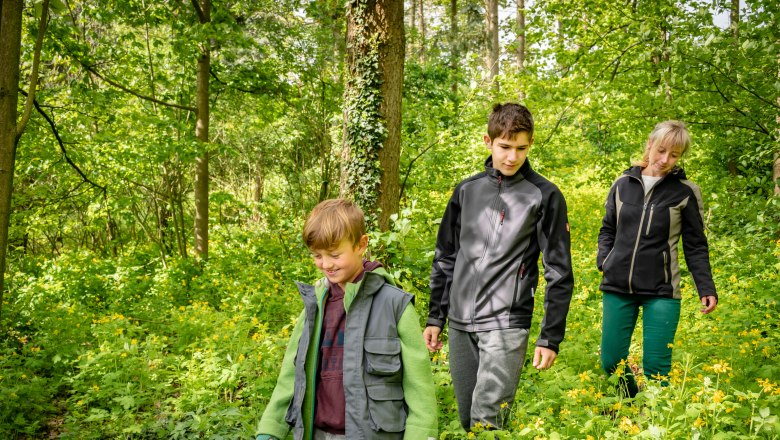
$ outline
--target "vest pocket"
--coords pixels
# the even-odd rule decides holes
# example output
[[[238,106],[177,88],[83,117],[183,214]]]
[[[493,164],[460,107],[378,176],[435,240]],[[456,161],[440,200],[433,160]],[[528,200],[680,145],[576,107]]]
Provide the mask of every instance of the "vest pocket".
[[[407,414],[404,398],[403,388],[401,383],[378,383],[376,384],[368,384],[366,387],[368,398],[368,404],[370,423],[371,429],[375,431],[394,432],[404,432]]]
[[[370,374],[380,376],[391,376],[401,371],[400,345],[400,340],[397,338],[367,338],[364,340],[365,360],[365,371]]]

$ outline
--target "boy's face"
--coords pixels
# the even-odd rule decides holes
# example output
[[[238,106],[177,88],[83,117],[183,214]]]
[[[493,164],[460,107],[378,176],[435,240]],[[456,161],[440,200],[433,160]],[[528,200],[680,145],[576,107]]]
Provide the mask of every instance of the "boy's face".
[[[344,288],[347,283],[353,281],[363,268],[363,255],[367,247],[368,241],[368,235],[363,235],[357,245],[353,245],[349,240],[345,239],[341,240],[337,246],[330,249],[311,249],[312,257],[317,268],[326,276],[330,283],[335,283]]]
[[[519,170],[526,160],[529,151],[533,142],[533,138],[529,138],[528,132],[519,132],[511,139],[503,136],[497,137],[491,141],[489,136],[485,135],[484,140],[487,146],[491,151],[493,163],[493,167],[507,177],[512,176]]]

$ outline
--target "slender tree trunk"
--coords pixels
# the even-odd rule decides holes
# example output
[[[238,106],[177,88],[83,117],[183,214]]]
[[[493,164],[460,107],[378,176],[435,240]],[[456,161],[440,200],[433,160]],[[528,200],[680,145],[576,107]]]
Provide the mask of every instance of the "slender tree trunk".
[[[499,21],[498,12],[498,0],[486,0],[486,39],[487,43],[486,60],[486,64],[489,74],[489,79],[492,80],[499,74],[499,32],[498,25]]]
[[[422,63],[424,63],[426,59],[426,29],[424,7],[424,0],[419,0],[419,58]]]
[[[526,41],[525,20],[525,0],[516,0],[517,10],[516,18],[517,24],[517,46],[516,50],[517,68],[520,73],[524,70]]]
[[[773,177],[775,184],[774,192],[775,196],[780,196],[780,149],[777,149],[774,156]],[[778,128],[775,141],[776,148],[778,148],[777,146],[780,141],[780,129]],[[780,128],[780,114],[776,115],[776,122]],[[777,101],[778,107],[780,107],[780,96],[778,96]],[[778,80],[780,80],[780,68],[778,68]],[[778,63],[780,66],[780,57],[778,57]]]
[[[194,249],[197,256],[203,259],[208,259],[209,197],[209,111],[209,82],[210,60],[210,44],[207,40],[203,46],[197,64],[197,110],[196,137],[201,143],[202,152],[196,159],[196,165],[194,189],[195,207],[194,233],[195,237]],[[199,17],[201,25],[210,22],[211,0],[192,0],[199,9]]]
[[[525,66],[526,42],[525,15],[525,0],[516,0],[517,12],[516,16],[517,26],[517,39],[516,43],[517,69],[519,74],[523,73]],[[518,96],[521,101],[526,97],[521,83],[521,87],[518,92]]]
[[[17,115],[21,38],[21,29],[23,0],[1,0],[0,5],[0,317],[1,317],[4,292],[4,280],[8,243],[8,234],[15,162],[16,149],[18,140],[17,131]]]
[[[450,0],[450,6],[449,10],[450,14],[450,30],[449,34],[450,44],[450,68],[455,79],[452,84],[452,91],[456,93],[458,88],[457,79],[457,74],[459,70],[458,66],[460,53],[459,47],[458,30],[458,5],[457,0]]]
[[[730,19],[729,27],[731,31],[733,39],[732,43],[736,51],[739,50],[740,43],[739,42],[739,23],[740,19],[739,8],[739,0],[732,0],[731,4],[729,20]],[[737,165],[737,157],[734,149],[729,149],[727,164],[728,173],[732,176],[736,176],[738,172]]]
[[[409,51],[412,58],[416,57],[417,53],[416,48],[416,44],[418,36],[417,27],[417,15],[418,9],[417,2],[423,0],[411,0],[410,15],[411,13],[410,20],[409,33],[410,37],[408,42],[409,46]]]

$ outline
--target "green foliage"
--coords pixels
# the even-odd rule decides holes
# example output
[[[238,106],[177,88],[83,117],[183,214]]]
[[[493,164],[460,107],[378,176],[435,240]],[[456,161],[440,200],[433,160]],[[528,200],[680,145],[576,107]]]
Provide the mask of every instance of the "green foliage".
[[[387,133],[377,111],[380,98],[376,39],[370,36],[355,43],[355,70],[345,75],[343,37],[346,7],[340,2],[214,1],[211,24],[201,27],[189,2],[80,1],[54,5],[44,48],[39,103],[55,125],[61,145],[48,122],[35,112],[18,148],[10,237],[10,258],[0,331],[0,438],[250,438],[270,394],[300,304],[293,280],[310,281],[320,277],[299,237],[303,217],[320,198],[334,197],[342,165],[360,204],[372,213],[379,175],[377,154]],[[473,438],[776,438],[780,430],[780,369],[776,367],[780,260],[780,201],[772,195],[771,164],[777,149],[777,1],[744,1],[738,35],[713,23],[713,12],[728,12],[726,2],[527,2],[527,69],[517,73],[505,62],[498,89],[486,85],[480,52],[484,16],[480,1],[459,2],[459,35],[451,48],[447,20],[428,28],[425,60],[410,49],[405,71],[401,153],[402,211],[393,216],[390,231],[371,231],[371,251],[415,298],[422,320],[427,312],[429,267],[440,217],[457,181],[481,171],[488,153],[481,139],[492,102],[523,99],[535,116],[536,132],[530,162],[563,190],[569,205],[576,284],[564,345],[554,369],[538,373],[527,358],[516,401],[506,412],[508,431],[475,430]],[[687,121],[695,141],[682,166],[703,191],[713,268],[722,303],[713,315],[701,316],[691,280],[683,266],[683,311],[668,388],[650,381],[632,402],[616,393],[617,377],[605,378],[598,365],[601,307],[594,248],[608,184],[641,152],[652,125],[668,117]],[[203,146],[194,139],[193,112],[151,102],[140,95],[189,108],[195,99],[194,62],[203,44],[212,44],[211,260],[205,262],[189,259],[193,160]],[[469,438],[459,426],[446,349],[432,356],[442,440]],[[34,14],[25,14],[22,69],[28,69],[37,25]],[[108,189],[105,193],[85,182],[65,161],[61,147],[90,179]],[[351,2],[353,18],[361,27],[366,1]],[[343,132],[353,155],[349,164],[339,162]],[[443,17],[447,2],[433,2],[427,12]],[[642,365],[640,351],[633,347],[627,367]],[[414,31],[411,48],[421,47],[421,32]]]

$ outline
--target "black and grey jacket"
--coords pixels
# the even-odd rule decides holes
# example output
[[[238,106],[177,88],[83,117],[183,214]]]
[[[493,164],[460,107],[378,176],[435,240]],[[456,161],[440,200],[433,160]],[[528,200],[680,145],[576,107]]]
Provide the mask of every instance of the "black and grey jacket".
[[[457,185],[447,206],[439,228],[430,284],[431,290],[430,310],[427,324],[443,327],[447,319],[451,328],[469,332],[530,327],[534,306],[534,297],[539,275],[538,260],[541,251],[547,288],[544,303],[545,315],[537,345],[557,351],[564,336],[566,319],[573,287],[568,219],[565,199],[557,187],[532,169],[527,160],[514,176],[506,177],[492,167],[492,161],[489,157],[485,164],[485,171],[469,178]]]
[[[717,296],[711,273],[707,240],[704,232],[702,196],[698,186],[686,179],[684,171],[680,168],[675,168],[663,178],[645,195],[640,166],[627,169],[613,184],[606,201],[606,211],[599,234],[597,265],[604,275],[600,287],[602,291],[617,293],[653,295],[680,299],[680,270],[678,262],[678,242],[682,234],[684,256],[699,296]]]

